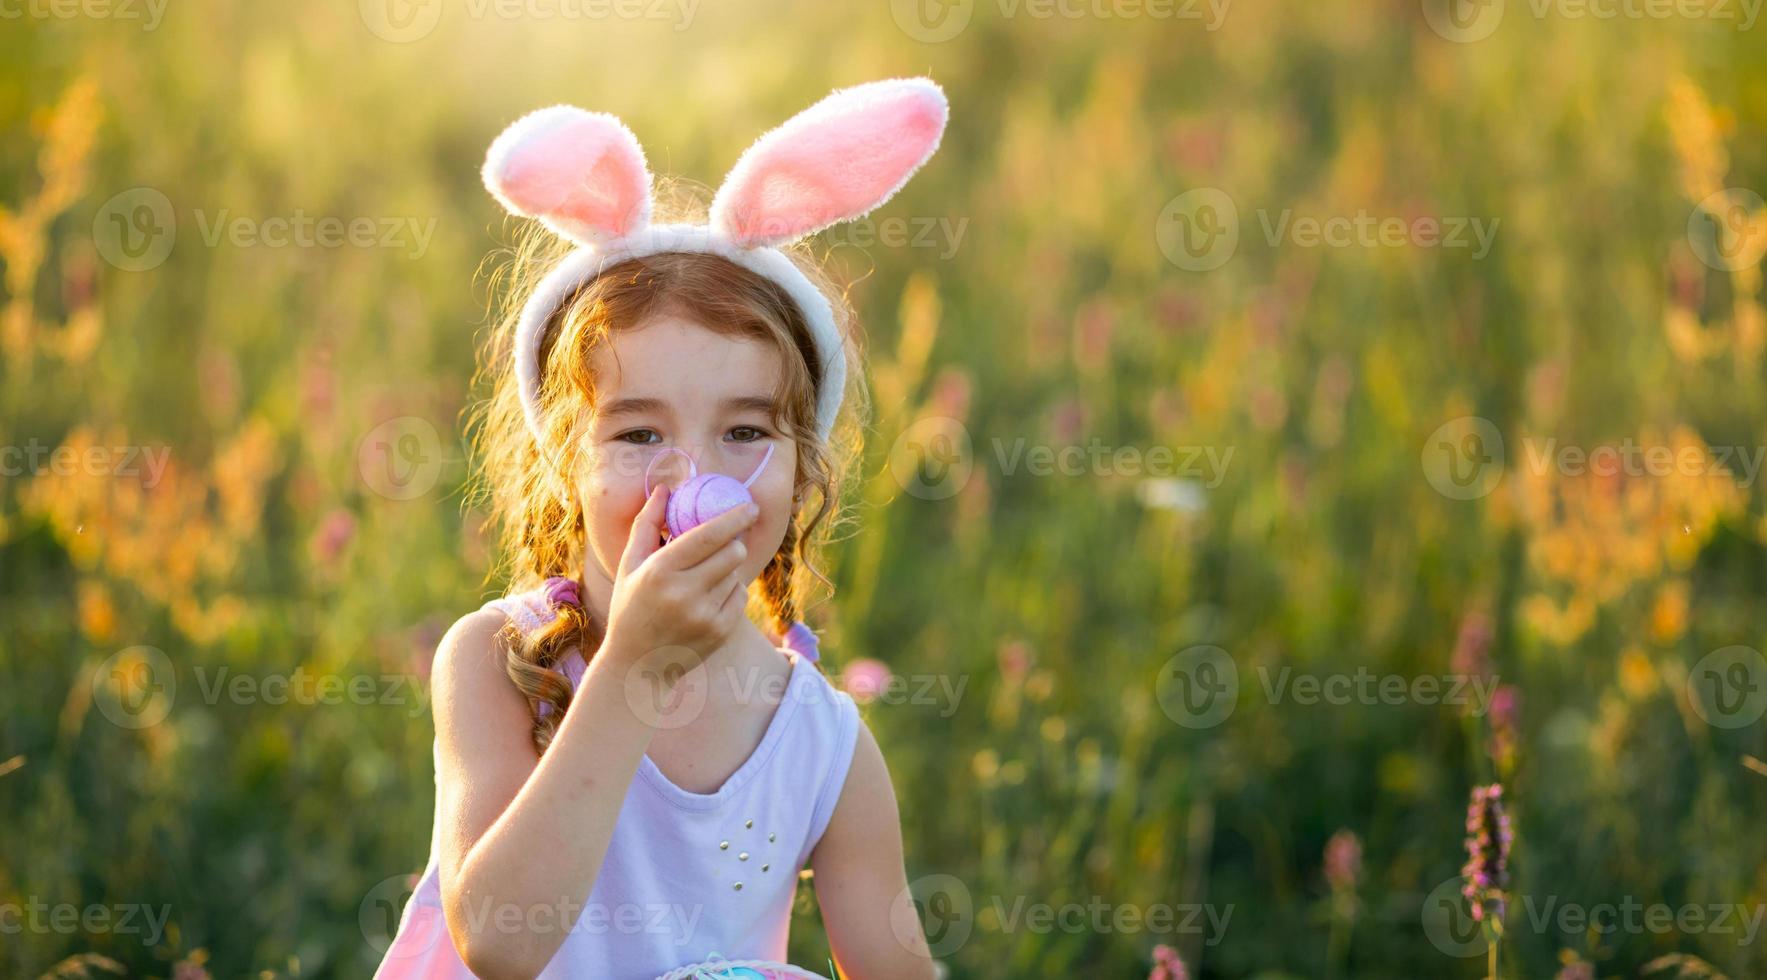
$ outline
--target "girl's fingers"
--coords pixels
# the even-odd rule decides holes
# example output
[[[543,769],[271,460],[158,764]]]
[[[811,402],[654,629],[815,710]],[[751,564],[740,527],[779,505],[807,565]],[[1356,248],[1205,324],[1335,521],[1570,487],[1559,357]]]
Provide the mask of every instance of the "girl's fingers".
[[[734,508],[670,541],[666,546],[666,557],[671,566],[678,569],[692,568],[714,555],[745,530],[756,520],[758,515],[749,513],[747,505]]]
[[[629,573],[637,568],[652,554],[662,546],[661,537],[666,511],[666,502],[671,489],[665,484],[659,484],[654,489],[643,507],[633,521],[620,564],[622,573]]]

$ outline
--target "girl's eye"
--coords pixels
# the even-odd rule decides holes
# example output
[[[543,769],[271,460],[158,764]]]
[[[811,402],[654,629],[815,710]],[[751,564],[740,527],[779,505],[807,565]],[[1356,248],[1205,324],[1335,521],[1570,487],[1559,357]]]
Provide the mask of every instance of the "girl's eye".
[[[654,429],[636,429],[617,435],[614,440],[636,445],[653,445],[657,444],[649,437],[658,436]],[[751,426],[740,426],[730,430],[736,442],[745,443],[761,441],[768,438],[768,433],[761,429]]]

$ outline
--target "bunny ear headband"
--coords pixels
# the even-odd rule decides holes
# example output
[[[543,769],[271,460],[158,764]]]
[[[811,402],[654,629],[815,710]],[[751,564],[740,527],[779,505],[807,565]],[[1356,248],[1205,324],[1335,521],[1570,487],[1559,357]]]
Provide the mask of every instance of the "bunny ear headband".
[[[539,345],[546,320],[575,289],[619,261],[665,252],[694,252],[720,255],[782,286],[798,306],[813,335],[822,373],[816,408],[820,437],[829,437],[842,399],[846,376],[845,347],[828,300],[776,246],[786,245],[830,226],[862,217],[891,198],[937,149],[948,118],[948,103],[940,86],[925,77],[876,81],[838,90],[757,140],[739,159],[715,195],[707,225],[651,224],[651,176],[638,140],[616,116],[561,105],[535,110],[511,124],[490,146],[482,174],[488,190],[514,215],[537,218],[554,232],[579,246],[548,273],[524,305],[515,342],[516,372],[527,425],[538,443],[543,441],[539,401]]]

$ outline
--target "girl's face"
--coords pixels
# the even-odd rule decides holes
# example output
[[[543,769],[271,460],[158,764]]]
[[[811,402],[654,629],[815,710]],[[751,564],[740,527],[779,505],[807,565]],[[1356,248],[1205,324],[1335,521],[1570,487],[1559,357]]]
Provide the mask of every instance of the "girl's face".
[[[684,450],[694,459],[700,474],[720,473],[742,481],[753,475],[770,445],[774,455],[748,489],[762,510],[758,518],[741,537],[748,553],[738,575],[743,583],[752,582],[778,550],[790,521],[796,468],[796,443],[774,421],[773,396],[781,371],[778,350],[762,341],[714,333],[693,319],[667,312],[629,330],[616,331],[591,355],[599,403],[594,410],[578,484],[588,539],[583,580],[599,614],[606,616],[614,579],[635,518],[645,502],[645,469],[667,446]],[[678,486],[691,475],[686,458],[670,452],[651,470],[651,485]]]

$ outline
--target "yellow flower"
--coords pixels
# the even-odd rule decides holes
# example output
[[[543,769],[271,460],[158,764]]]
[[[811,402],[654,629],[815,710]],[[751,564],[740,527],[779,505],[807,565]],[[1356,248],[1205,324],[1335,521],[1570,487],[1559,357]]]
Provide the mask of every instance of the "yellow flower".
[[[115,634],[116,611],[102,583],[89,579],[82,579],[78,587],[78,612],[82,633],[95,642],[106,642]]]
[[[1678,638],[1686,631],[1689,601],[1687,582],[1678,580],[1665,583],[1659,589],[1651,614],[1650,624],[1653,637],[1660,642],[1666,644]]]
[[[1628,647],[1620,657],[1619,672],[1621,689],[1630,697],[1636,700],[1641,700],[1650,695],[1657,687],[1657,676],[1655,668],[1647,654],[1637,647]]]

